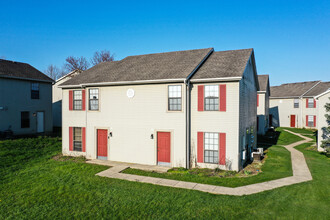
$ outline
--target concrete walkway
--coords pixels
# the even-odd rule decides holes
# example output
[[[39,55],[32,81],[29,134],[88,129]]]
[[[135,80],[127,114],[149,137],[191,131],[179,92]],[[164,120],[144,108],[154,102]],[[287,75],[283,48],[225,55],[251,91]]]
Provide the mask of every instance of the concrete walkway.
[[[210,193],[215,194],[233,195],[240,196],[253,194],[285,186],[313,180],[304,157],[303,153],[293,148],[294,147],[308,142],[312,140],[312,139],[296,133],[286,130],[284,130],[290,133],[294,134],[304,139],[304,140],[296,142],[292,144],[284,146],[284,147],[291,152],[292,168],[293,172],[293,176],[270,181],[248,185],[234,188],[204,184],[174,180],[159,178],[143,176],[129,174],[119,173],[130,166],[118,165],[106,170],[96,174],[99,176],[119,179],[138,182],[147,183],[164,186],[179,188],[196,190]]]

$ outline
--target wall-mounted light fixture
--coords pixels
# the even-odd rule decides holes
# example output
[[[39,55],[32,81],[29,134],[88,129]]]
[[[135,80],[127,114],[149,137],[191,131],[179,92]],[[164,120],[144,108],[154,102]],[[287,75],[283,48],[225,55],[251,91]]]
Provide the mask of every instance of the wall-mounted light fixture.
[[[150,139],[154,139],[154,135],[152,133],[150,136]]]
[[[112,137],[112,132],[111,133],[110,131],[109,136]]]

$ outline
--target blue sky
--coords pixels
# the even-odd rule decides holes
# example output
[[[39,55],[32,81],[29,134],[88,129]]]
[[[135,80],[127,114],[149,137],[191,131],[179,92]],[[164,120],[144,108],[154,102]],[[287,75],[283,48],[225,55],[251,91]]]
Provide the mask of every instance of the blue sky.
[[[259,74],[270,74],[271,85],[277,85],[282,83],[313,80],[330,81],[330,1],[205,1],[126,1],[11,1],[1,1],[0,8],[0,56],[7,59],[29,63],[43,72],[50,63],[61,67],[64,63],[65,58],[70,55],[90,58],[95,51],[107,49],[114,53],[117,60],[132,55],[180,50],[214,47],[216,51],[247,48],[255,48],[257,68]]]

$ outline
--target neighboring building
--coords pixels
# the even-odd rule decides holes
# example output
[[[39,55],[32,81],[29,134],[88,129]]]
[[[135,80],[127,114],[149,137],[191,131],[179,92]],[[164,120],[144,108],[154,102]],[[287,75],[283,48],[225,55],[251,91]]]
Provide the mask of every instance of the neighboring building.
[[[257,95],[257,126],[258,134],[262,135],[266,135],[265,134],[269,128],[269,100],[270,92],[269,75],[258,75],[259,87],[260,88]]]
[[[62,150],[64,155],[83,156],[89,159],[101,159],[152,165],[163,165],[173,167],[202,167],[240,170],[250,156],[252,151],[256,146],[256,138],[257,90],[259,89],[253,49],[214,52],[213,48],[133,56],[129,56],[119,61],[101,63],[85,71],[81,74],[61,84],[63,95],[62,111],[63,115],[62,138]]]
[[[54,127],[61,127],[62,125],[62,89],[57,86],[65,82],[75,76],[80,74],[82,71],[77,69],[71,72],[56,80],[52,87],[52,102],[53,124]]]
[[[0,59],[0,131],[3,132],[7,130],[11,130],[16,135],[43,133],[47,133],[52,132],[52,84],[53,80],[36,69],[29,64]]]
[[[317,129],[318,113],[320,106],[317,102],[315,98],[320,94],[326,91],[330,86],[330,82],[312,81],[304,82],[283,84],[279,86],[275,86],[271,87],[270,106],[270,113],[272,118],[272,122],[273,126],[277,127],[281,126],[282,127],[310,128]]]
[[[323,148],[321,148],[322,141],[330,138],[330,133],[326,129],[329,125],[330,122],[326,120],[325,114],[330,114],[330,112],[326,112],[325,104],[330,102],[330,82],[326,83],[322,83],[322,87],[320,84],[320,88],[323,87],[318,93],[321,93],[315,97],[317,102],[318,107],[317,116],[317,127],[318,131],[317,142],[318,150],[323,152]],[[326,89],[328,89],[324,92],[321,92],[325,90]]]

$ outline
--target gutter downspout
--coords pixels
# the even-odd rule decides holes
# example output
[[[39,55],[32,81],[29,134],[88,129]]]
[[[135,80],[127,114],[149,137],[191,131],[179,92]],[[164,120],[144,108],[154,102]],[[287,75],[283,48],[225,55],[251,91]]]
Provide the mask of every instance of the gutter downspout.
[[[199,64],[196,67],[188,76],[185,80],[184,83],[186,86],[186,100],[185,98],[186,106],[186,118],[185,116],[186,124],[186,168],[189,169],[190,169],[191,157],[191,84],[190,80],[192,77],[213,52],[215,50],[212,48]]]

